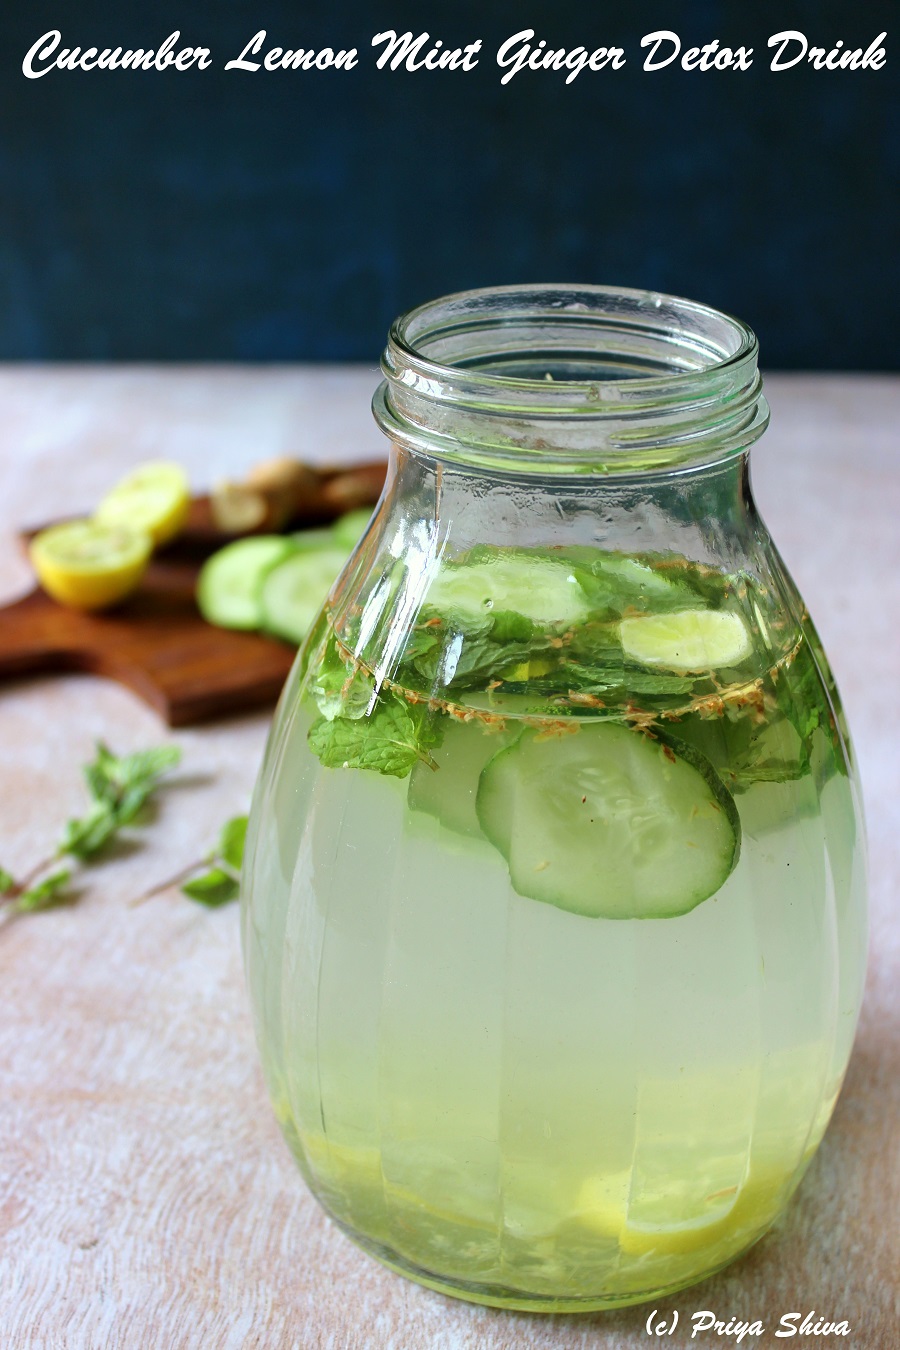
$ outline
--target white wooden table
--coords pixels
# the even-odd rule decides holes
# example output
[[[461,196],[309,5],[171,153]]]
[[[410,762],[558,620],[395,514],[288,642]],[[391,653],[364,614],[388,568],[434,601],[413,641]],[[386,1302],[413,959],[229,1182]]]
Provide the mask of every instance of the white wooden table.
[[[171,893],[133,910],[127,900],[204,850],[226,816],[246,808],[269,719],[257,714],[176,735],[185,752],[180,786],[167,793],[141,847],[122,848],[101,867],[77,905],[0,926],[0,1348],[6,1350],[475,1350],[607,1348],[689,1343],[680,1331],[665,1343],[645,1334],[646,1308],[564,1319],[509,1315],[446,1300],[388,1274],[333,1229],[307,1194],[271,1116],[258,1070],[241,970],[236,906],[210,913]],[[846,1085],[829,1133],[787,1217],[747,1258],[716,1278],[667,1302],[686,1321],[699,1309],[765,1323],[769,1345],[782,1313],[809,1310],[852,1324],[850,1337],[796,1343],[886,1350],[900,1344],[900,1309],[896,1306],[900,1063],[897,893],[900,880],[900,718],[900,377],[776,377],[768,382],[774,426],[753,455],[760,505],[821,629],[848,706],[864,782],[871,840],[873,937],[866,1005]],[[327,367],[7,367],[0,370],[0,600],[11,599],[31,581],[11,536],[19,525],[90,506],[131,463],[162,454],[184,462],[197,488],[279,450],[325,459],[383,453],[368,407],[375,370]],[[92,677],[33,679],[0,688],[0,863],[15,871],[47,852],[62,820],[82,807],[79,768],[100,736],[122,752],[169,738],[153,713],[126,691]],[[732,1345],[734,1339],[705,1333],[693,1345]]]

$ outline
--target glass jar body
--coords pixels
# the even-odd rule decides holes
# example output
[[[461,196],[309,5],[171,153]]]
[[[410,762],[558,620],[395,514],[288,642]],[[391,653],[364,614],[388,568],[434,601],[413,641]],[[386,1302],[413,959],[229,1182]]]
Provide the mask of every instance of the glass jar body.
[[[252,808],[243,896],[244,953],[267,1083],[284,1132],[311,1190],[344,1232],[388,1265],[443,1292],[502,1306],[557,1311],[613,1307],[668,1293],[718,1270],[761,1236],[786,1204],[824,1132],[847,1064],[861,995],[865,940],[864,864],[857,788],[840,703],[815,631],[754,506],[743,455],[709,467],[594,478],[481,471],[394,449],[387,490],[374,519],[297,661],[279,706]],[[627,624],[675,614],[675,647],[695,630],[683,616],[705,608],[736,617],[737,644],[700,662]],[[694,871],[694,816],[726,820],[698,841],[720,859],[701,881]]]

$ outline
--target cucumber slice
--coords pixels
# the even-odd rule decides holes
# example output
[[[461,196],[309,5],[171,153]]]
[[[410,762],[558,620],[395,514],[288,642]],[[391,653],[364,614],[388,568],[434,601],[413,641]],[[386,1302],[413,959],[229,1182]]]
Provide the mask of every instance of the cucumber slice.
[[[263,579],[271,568],[284,559],[293,550],[290,542],[281,536],[257,536],[239,540],[227,545],[209,558],[202,568],[198,579],[196,598],[203,617],[210,623],[227,628],[254,629],[260,626],[262,615],[260,600]]]
[[[740,823],[731,797],[701,755],[681,745],[677,748],[615,723],[590,723],[566,728],[558,736],[530,729],[486,765],[480,781],[475,808],[484,834],[507,859],[513,888],[521,895],[585,916],[615,919],[675,917],[687,913],[719,890],[738,860]]]
[[[372,510],[368,508],[360,508],[346,513],[336,520],[332,528],[334,542],[340,547],[346,548],[348,553],[352,551],[367,528],[372,516]]]
[[[631,608],[648,609],[657,612],[663,610],[684,609],[691,605],[694,599],[687,587],[676,582],[643,561],[627,554],[599,552],[588,568],[594,585],[585,581],[585,588],[592,597],[595,589],[601,607],[608,607],[621,614]]]
[[[304,529],[294,532],[288,535],[294,551],[309,551],[315,549],[333,548],[336,542],[330,527]]]
[[[596,563],[597,573],[618,579],[622,587],[650,598],[667,599],[676,588],[670,579],[644,562],[630,555],[621,553],[601,553]]]
[[[541,626],[567,625],[585,620],[590,612],[589,602],[573,569],[567,564],[509,551],[492,558],[470,563],[445,564],[431,585],[424,602],[444,617],[454,621],[464,630],[480,627],[496,613],[512,611]]]
[[[264,578],[260,600],[263,626],[276,635],[299,645],[309,631],[347,559],[346,550],[332,548],[299,551],[278,564]]]
[[[620,640],[626,655],[642,664],[684,672],[699,672],[738,665],[751,653],[751,640],[744,622],[737,614],[723,610],[688,610],[672,613],[623,619],[619,625]]]
[[[430,814],[449,830],[466,836],[482,838],[482,834],[476,810],[476,798],[480,776],[488,761],[509,744],[510,735],[502,730],[487,730],[479,722],[461,723],[448,717],[441,720],[446,724],[440,747],[431,752],[437,770],[420,761],[413,768],[410,779],[407,800],[410,810]]]

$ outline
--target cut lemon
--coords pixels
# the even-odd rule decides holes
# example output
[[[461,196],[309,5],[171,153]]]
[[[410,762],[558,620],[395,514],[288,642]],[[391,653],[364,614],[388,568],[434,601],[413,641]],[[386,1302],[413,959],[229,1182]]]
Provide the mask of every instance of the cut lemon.
[[[123,599],[137,588],[151,555],[153,541],[146,531],[101,524],[91,520],[78,520],[47,528],[34,537],[30,545],[30,558],[43,588],[55,599],[71,607],[90,610],[105,608]]]
[[[718,1243],[728,1243],[744,1231],[757,1231],[768,1224],[775,1210],[780,1189],[768,1176],[754,1177],[747,1182],[723,1187],[698,1204],[692,1193],[696,1190],[696,1179],[685,1187],[671,1186],[656,1195],[634,1194],[629,1171],[611,1175],[589,1177],[579,1191],[577,1207],[579,1221],[597,1233],[617,1238],[622,1251],[632,1256],[677,1254],[714,1249]]]
[[[690,610],[622,619],[618,628],[625,655],[647,666],[662,667],[679,672],[697,672],[737,665],[747,657],[751,650],[750,638],[742,619],[736,614],[722,610]]]
[[[587,1178],[580,1188],[577,1201],[578,1220],[599,1234],[618,1239],[626,1224],[631,1173],[629,1169],[615,1173],[598,1175]]]
[[[176,462],[154,461],[140,466],[128,475],[103,498],[95,514],[97,522],[106,526],[123,526],[148,532],[157,547],[175,536],[183,527],[187,518],[190,501],[189,485],[184,470]]]

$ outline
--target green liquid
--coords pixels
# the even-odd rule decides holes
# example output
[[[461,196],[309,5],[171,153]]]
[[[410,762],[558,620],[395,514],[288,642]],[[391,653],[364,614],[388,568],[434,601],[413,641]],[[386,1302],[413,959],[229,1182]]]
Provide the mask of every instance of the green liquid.
[[[269,753],[248,854],[244,936],[248,973],[267,1081],[283,1131],[313,1192],[344,1231],[387,1264],[435,1288],[496,1305],[561,1311],[616,1306],[675,1290],[720,1268],[760,1237],[784,1207],[826,1128],[849,1056],[860,997],[864,954],[863,878],[852,784],[821,682],[805,685],[809,727],[802,767],[782,781],[745,779],[734,791],[743,834],[738,863],[715,895],[675,919],[590,918],[515,893],[505,858],[480,833],[465,791],[465,766],[443,761],[455,808],[443,820],[410,806],[410,779],[321,765],[306,740],[316,709],[307,684],[291,691]],[[514,726],[524,696],[501,690],[435,706],[432,718],[492,707]],[[769,718],[780,678],[798,681],[809,655],[803,638],[780,670],[761,679]],[[715,754],[716,721],[705,712],[679,717],[678,733]],[[775,755],[798,746],[774,719]],[[484,731],[455,720],[454,746]],[[626,704],[604,708],[602,716],[624,716]]]

